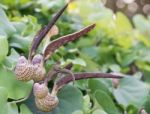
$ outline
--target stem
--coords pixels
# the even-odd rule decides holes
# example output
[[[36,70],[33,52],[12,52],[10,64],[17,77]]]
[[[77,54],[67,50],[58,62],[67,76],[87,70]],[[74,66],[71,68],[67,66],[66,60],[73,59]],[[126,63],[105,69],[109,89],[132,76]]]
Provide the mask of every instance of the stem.
[[[75,76],[75,80],[78,80],[92,78],[116,78],[119,79],[124,77],[120,75],[116,75],[108,73],[75,73],[74,76]],[[68,83],[73,81],[72,77],[69,75],[65,77],[64,77],[57,82],[56,84],[58,88],[60,88],[65,85],[68,84]]]
[[[44,81],[46,83],[47,83],[51,80],[53,80],[51,79],[59,73],[59,72],[56,71],[55,68],[57,65],[59,68],[60,64],[58,61],[52,68],[51,71],[50,69]],[[71,63],[70,63],[63,68],[70,70],[72,68],[73,64]]]

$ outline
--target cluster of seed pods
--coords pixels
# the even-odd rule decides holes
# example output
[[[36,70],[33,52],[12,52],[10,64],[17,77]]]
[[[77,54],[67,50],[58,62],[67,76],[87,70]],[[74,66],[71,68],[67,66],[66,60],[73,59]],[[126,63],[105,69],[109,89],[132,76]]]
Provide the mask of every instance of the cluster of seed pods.
[[[51,111],[58,105],[59,101],[56,94],[58,93],[54,92],[50,93],[46,84],[45,83],[39,84],[40,83],[35,83],[33,87],[33,90],[35,98],[35,103],[38,109],[42,111],[47,112]]]
[[[15,72],[17,80],[24,81],[34,80],[34,82],[38,82],[43,80],[44,79],[45,71],[44,67],[43,66],[43,56],[39,54],[35,55],[32,61],[33,62],[28,61],[24,56],[22,56],[19,58],[15,68]]]
[[[34,80],[33,90],[35,98],[35,102],[37,107],[39,110],[47,112],[52,110],[58,105],[59,101],[57,97],[57,92],[60,88],[55,89],[55,85],[54,84],[51,94],[49,91],[47,85],[47,81],[45,85],[45,81],[47,77],[45,77],[46,72],[44,66],[44,64],[50,57],[54,52],[57,49],[61,46],[69,42],[73,41],[77,39],[81,36],[87,33],[92,30],[95,26],[95,24],[90,25],[84,28],[78,32],[73,33],[65,36],[63,36],[51,42],[46,46],[45,45],[43,56],[40,54],[35,55],[36,51],[37,48],[43,39],[44,37],[48,37],[48,42],[49,40],[49,38],[53,36],[58,34],[58,29],[55,25],[56,22],[61,15],[67,7],[72,0],[70,0],[70,2],[69,2],[62,8],[58,12],[48,24],[48,25],[41,29],[38,33],[33,40],[29,54],[28,58],[27,60],[24,56],[20,56],[15,68],[14,71],[16,75],[17,80],[24,81]],[[41,83],[42,81],[42,85]]]

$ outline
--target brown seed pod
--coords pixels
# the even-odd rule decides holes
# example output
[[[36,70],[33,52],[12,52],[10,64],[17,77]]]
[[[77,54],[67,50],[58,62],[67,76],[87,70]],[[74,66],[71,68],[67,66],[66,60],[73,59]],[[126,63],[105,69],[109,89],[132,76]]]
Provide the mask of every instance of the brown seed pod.
[[[43,83],[42,84],[36,83],[35,83],[33,87],[33,91],[34,95],[37,99],[39,99],[43,98],[47,96],[49,91],[47,86]]]
[[[35,73],[35,69],[33,65],[28,63],[28,60],[23,56],[22,55],[19,59],[14,71],[15,71],[16,76],[17,80],[26,81],[28,81],[32,79]]]
[[[33,64],[35,69],[35,73],[33,78],[34,82],[38,82],[43,80],[44,78],[45,72],[46,72],[43,66],[43,56],[39,54],[38,54],[36,55],[35,55],[32,61],[32,65]]]
[[[38,54],[34,56],[32,60],[32,64],[35,65],[37,65],[42,64],[43,60],[43,56],[40,54]]]
[[[54,96],[50,94],[47,95],[47,96],[41,99],[35,98],[35,103],[38,109],[44,112],[48,112],[54,110],[52,109],[56,108],[59,102],[58,98],[56,97],[58,96]]]
[[[45,68],[44,70],[43,66],[39,65],[35,65],[34,67],[35,69],[35,73],[33,77],[34,82],[38,82],[43,80],[44,78],[45,72]]]

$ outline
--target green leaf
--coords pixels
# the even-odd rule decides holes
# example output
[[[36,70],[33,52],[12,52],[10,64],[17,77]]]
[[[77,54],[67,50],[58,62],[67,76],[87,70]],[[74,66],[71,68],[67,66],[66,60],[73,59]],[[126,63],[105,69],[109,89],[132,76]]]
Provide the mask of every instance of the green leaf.
[[[73,114],[85,114],[80,110],[78,110],[72,113]]]
[[[21,104],[20,109],[20,114],[33,114],[25,104]]]
[[[115,64],[113,64],[108,67],[110,68],[112,72],[120,72],[121,69],[119,65]]]
[[[8,46],[8,42],[6,37],[5,36],[1,36],[0,34],[0,51],[1,49],[0,56],[0,63],[3,61],[6,56],[8,52],[8,48],[9,50]]]
[[[142,33],[147,36],[148,35],[150,35],[149,32],[150,26],[150,22],[142,15],[135,15],[133,18],[133,22],[136,28]]]
[[[99,109],[98,109],[99,110],[95,110],[92,114],[109,114],[104,111]]]
[[[16,30],[9,21],[5,13],[1,7],[0,8],[0,34],[3,35],[9,35],[9,37],[12,33],[16,32]]]
[[[8,103],[6,105],[6,109],[7,110],[3,109],[8,112],[4,113],[5,114],[20,114],[18,112],[18,108],[16,104],[12,104]]]
[[[0,86],[0,108],[1,106],[0,114],[18,114],[18,109],[16,104],[11,104],[7,102],[8,96],[8,90],[5,88]]]
[[[18,60],[18,58],[21,56],[15,51],[17,50],[11,49],[10,55],[6,57],[6,59],[4,61],[5,66],[8,68],[13,70]]]
[[[84,96],[83,107],[83,111],[86,112],[90,112],[91,111],[91,107],[90,96],[88,94]]]
[[[19,99],[26,97],[30,92],[32,88],[32,83],[30,82],[25,83],[27,82],[25,82],[17,81],[15,77],[16,77],[14,73],[8,70],[6,70],[0,69],[1,74],[0,75],[0,87],[5,87],[8,91],[8,98],[11,98],[16,100]]]
[[[86,66],[86,64],[84,60],[80,58],[78,58],[71,60],[72,59],[68,59],[67,62],[70,62],[77,65]]]
[[[150,113],[150,107],[149,109],[150,103],[150,95],[149,95],[146,102],[144,104],[144,108],[146,111],[147,113],[148,111],[148,114]]]
[[[60,100],[58,107],[51,112],[47,112],[47,113],[39,111],[36,107],[34,101],[34,96],[32,95],[25,103],[29,108],[30,106],[31,111],[35,114],[70,114],[77,110],[83,109],[82,108],[83,104],[83,100],[82,93],[76,88],[72,86],[68,86],[70,85],[66,86],[60,90],[60,92],[58,94],[59,102]]]
[[[130,105],[126,108],[127,114],[137,114],[138,113],[138,109],[133,105]]]
[[[119,113],[112,99],[106,92],[99,90],[95,93],[95,97],[97,101],[99,104],[100,105],[101,105],[105,112],[107,112],[109,114],[119,114]]]
[[[24,52],[28,52],[30,46],[30,42],[31,38],[30,40],[31,37],[30,36],[26,37],[23,37],[19,35],[15,35],[11,38],[10,42],[10,46],[15,47],[13,48],[18,48],[24,51]]]
[[[149,91],[147,86],[144,83],[133,77],[126,77],[122,79],[121,78],[118,88],[114,90],[114,93],[113,93],[118,103],[123,105],[126,106],[130,105],[131,104],[136,106],[139,107],[144,103],[147,98],[148,94]]]
[[[1,106],[0,114],[4,114],[5,110],[5,106],[7,102],[8,94],[8,92],[6,88],[0,86],[0,108]]]
[[[96,94],[94,93],[98,90],[101,90],[110,95],[110,92],[106,85],[101,81],[97,79],[90,79],[88,82],[88,86],[91,91],[91,93]]]
[[[127,16],[120,12],[117,12],[116,16],[116,20],[115,20],[118,32],[119,31],[120,32],[131,31],[132,30],[132,26],[128,18],[127,17]]]

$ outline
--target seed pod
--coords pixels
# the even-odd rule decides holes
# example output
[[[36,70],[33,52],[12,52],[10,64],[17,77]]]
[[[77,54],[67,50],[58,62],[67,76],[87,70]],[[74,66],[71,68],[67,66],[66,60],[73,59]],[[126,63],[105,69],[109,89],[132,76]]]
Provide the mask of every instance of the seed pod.
[[[45,72],[45,68],[44,70],[43,66],[39,65],[34,65],[35,71],[35,73],[33,77],[34,82],[38,82],[43,80],[44,78]]]
[[[32,64],[34,65],[38,65],[42,63],[43,57],[42,55],[38,54],[34,56],[32,60]]]
[[[46,72],[43,66],[43,56],[39,54],[38,54],[36,55],[35,55],[32,61],[32,63],[34,66],[35,70],[35,74],[33,78],[34,82],[38,82],[43,80],[44,78],[45,72]]]
[[[56,97],[58,96],[54,96],[50,94],[47,95],[47,96],[41,99],[35,98],[35,103],[38,109],[44,112],[48,112],[54,110],[52,109],[56,108],[59,102],[58,98]]]
[[[47,86],[43,83],[44,84],[35,83],[33,87],[33,92],[35,97],[40,99],[46,97],[47,96],[49,91]]]
[[[22,55],[19,59],[17,64],[15,68],[15,72],[17,80],[26,81],[28,81],[32,79],[35,73],[35,69],[33,65],[28,63],[28,60],[23,56]]]

